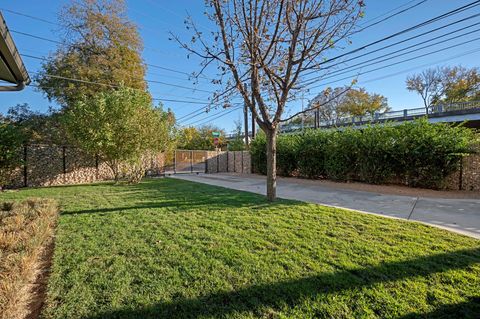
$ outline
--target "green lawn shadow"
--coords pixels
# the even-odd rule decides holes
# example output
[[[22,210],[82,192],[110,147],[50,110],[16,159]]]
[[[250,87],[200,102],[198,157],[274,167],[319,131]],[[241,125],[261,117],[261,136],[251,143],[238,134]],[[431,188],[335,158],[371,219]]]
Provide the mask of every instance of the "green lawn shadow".
[[[91,319],[130,318],[197,318],[211,317],[222,318],[234,313],[240,313],[250,311],[255,312],[265,307],[279,308],[281,304],[293,306],[305,297],[312,298],[321,294],[328,294],[366,287],[379,283],[391,282],[417,276],[423,277],[450,270],[467,268],[479,262],[480,258],[480,248],[476,248],[447,253],[426,256],[399,262],[385,263],[380,265],[358,269],[348,269],[332,273],[328,273],[299,279],[266,284],[256,285],[232,291],[219,292],[192,299],[180,297],[172,302],[161,302],[155,305],[143,308],[127,309],[121,309],[97,314],[87,318]],[[406,315],[401,319],[422,318],[480,318],[480,304],[478,295],[465,302],[451,305],[441,305],[431,312],[427,313],[414,313]]]

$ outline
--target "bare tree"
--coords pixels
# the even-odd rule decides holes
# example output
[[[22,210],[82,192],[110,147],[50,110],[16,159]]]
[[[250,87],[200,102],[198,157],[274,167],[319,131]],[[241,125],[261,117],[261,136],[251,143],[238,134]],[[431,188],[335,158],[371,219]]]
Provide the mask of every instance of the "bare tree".
[[[216,24],[216,30],[208,34],[203,34],[191,19],[187,19],[187,27],[193,29],[192,43],[184,43],[177,36],[173,37],[190,53],[202,58],[202,70],[212,64],[218,67],[220,79],[225,91],[214,96],[214,101],[220,97],[227,98],[226,92],[239,94],[254,116],[260,128],[265,132],[267,139],[267,198],[273,201],[276,197],[276,139],[280,124],[301,113],[297,113],[286,119],[282,119],[287,103],[295,99],[304,87],[300,85],[307,71],[317,70],[321,75],[326,58],[326,53],[346,43],[362,13],[363,1],[355,0],[206,0],[207,16]],[[312,111],[308,109],[302,112]]]
[[[434,103],[438,100],[443,93],[442,84],[442,72],[441,68],[431,68],[425,70],[418,74],[413,75],[408,77],[406,81],[407,90],[416,92],[420,95],[423,101],[426,112],[428,114],[430,109]]]

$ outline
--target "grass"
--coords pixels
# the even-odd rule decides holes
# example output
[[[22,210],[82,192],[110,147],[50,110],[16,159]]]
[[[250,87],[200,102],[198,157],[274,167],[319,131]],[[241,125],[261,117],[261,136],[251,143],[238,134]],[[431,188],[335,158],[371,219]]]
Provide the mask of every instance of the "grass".
[[[139,185],[121,186],[106,184],[29,189],[0,195],[0,199],[18,200],[33,196],[56,198],[62,206],[46,306],[43,313],[45,318],[339,318],[480,318],[480,241],[421,224],[390,219],[282,199],[270,205],[259,195],[171,179],[146,180]]]
[[[43,269],[43,263],[42,258],[54,235],[54,228],[58,214],[58,206],[54,201],[45,199],[24,201],[20,203],[6,203],[0,204],[0,319],[8,319],[23,318],[33,310],[33,304],[36,297],[34,293],[35,289],[32,284]]]

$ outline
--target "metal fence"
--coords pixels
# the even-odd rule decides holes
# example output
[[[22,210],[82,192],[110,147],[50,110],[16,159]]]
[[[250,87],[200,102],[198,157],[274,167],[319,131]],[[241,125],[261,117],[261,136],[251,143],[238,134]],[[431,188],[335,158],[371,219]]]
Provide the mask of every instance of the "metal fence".
[[[425,107],[391,111],[381,113],[367,114],[363,116],[358,116],[340,117],[330,120],[326,120],[320,121],[318,127],[321,128],[325,128],[339,126],[356,125],[366,123],[372,123],[393,120],[400,120],[430,115],[440,115],[443,113],[469,111],[478,110],[480,113],[480,101],[470,101],[466,102],[461,102],[449,104],[438,104],[431,107],[428,111]],[[307,128],[314,128],[313,124],[308,125],[296,123],[289,123],[282,125],[281,132],[292,132]],[[236,137],[236,134],[230,134],[227,138],[232,139]]]
[[[173,173],[205,173],[206,169],[207,151],[195,150],[175,150],[174,159]]]

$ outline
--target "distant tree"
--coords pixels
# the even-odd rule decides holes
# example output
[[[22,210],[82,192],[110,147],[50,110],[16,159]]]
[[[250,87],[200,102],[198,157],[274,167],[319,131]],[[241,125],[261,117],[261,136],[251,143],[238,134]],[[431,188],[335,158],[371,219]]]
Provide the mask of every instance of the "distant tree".
[[[328,87],[321,92],[314,98],[310,102],[308,107],[314,109],[315,112],[316,110],[320,120],[330,121],[330,122],[342,116],[342,111],[340,107],[345,99],[345,94],[342,93],[349,90],[344,87],[338,87],[334,88]]]
[[[124,162],[138,164],[142,155],[149,151],[163,151],[167,149],[171,140],[171,133],[174,120],[171,114],[165,112],[160,108],[153,108],[149,94],[130,88],[125,88],[114,91],[98,93],[91,97],[81,99],[70,109],[65,112],[64,119],[69,136],[82,149],[93,155],[97,155],[108,164],[114,174],[116,180],[118,181],[121,175],[120,165]]]
[[[0,192],[4,187],[10,181],[15,170],[21,163],[21,157],[20,153],[21,147],[24,141],[24,137],[18,127],[3,118],[4,119],[0,119]]]
[[[353,89],[349,90],[341,100],[337,111],[344,115],[357,116],[363,116],[368,114],[372,116],[378,112],[385,112],[390,110],[387,100],[384,96],[374,93],[368,93],[363,87],[358,89]]]
[[[477,67],[469,69],[461,66],[457,66],[453,67],[446,67],[442,68],[442,75],[441,79],[444,93],[439,102],[450,103],[462,102],[480,99],[480,71]]]
[[[480,71],[477,67],[469,69],[461,66],[455,66],[453,67],[440,67],[427,69],[418,74],[407,77],[406,84],[408,90],[418,93],[422,98],[427,113],[429,113],[433,105],[440,103],[444,103],[448,104],[453,103],[480,99]]]
[[[219,128],[215,126],[210,125],[206,125],[199,128],[191,127],[187,127],[183,128],[178,132],[177,145],[177,149],[198,150],[215,150],[217,147],[220,148],[224,147],[226,144],[225,136],[225,132]],[[213,132],[220,132],[219,143],[216,147],[214,140]]]
[[[323,66],[333,48],[341,44],[346,44],[358,20],[363,14],[364,0],[333,0],[329,1],[313,0],[294,1],[290,0],[227,1],[221,0],[208,0],[206,14],[216,26],[213,32],[206,34],[199,30],[191,19],[187,19],[188,28],[194,31],[191,43],[186,43],[175,37],[180,44],[191,54],[196,55],[202,59],[201,65],[203,69],[212,64],[217,66],[219,73],[219,79],[225,79],[221,91],[233,94],[239,94],[256,119],[258,125],[265,133],[267,141],[267,198],[272,202],[276,197],[276,166],[277,134],[281,123],[287,122],[299,114],[294,114],[287,118],[282,118],[286,107],[304,87],[301,82],[306,79],[307,73],[314,71],[318,74],[325,74],[326,70]],[[228,99],[228,94],[218,93],[214,97]],[[311,111],[307,109],[300,113]]]
[[[443,93],[442,80],[442,69],[437,67],[438,68],[432,68],[425,70],[420,73],[409,76],[406,81],[407,90],[412,91],[418,93],[421,97],[423,101],[426,112],[428,114],[432,104],[438,101]]]
[[[228,142],[228,150],[231,151],[241,151],[245,150],[245,143],[243,131],[242,120],[241,121],[240,119],[235,121],[235,138],[232,140]]]
[[[93,96],[97,93],[112,89],[121,85],[143,90],[147,87],[144,80],[145,68],[141,57],[142,43],[136,26],[127,19],[126,8],[124,0],[73,0],[65,6],[59,15],[59,22],[63,26],[61,39],[62,43],[50,59],[42,65],[42,69],[36,78],[40,89],[49,99],[54,100],[64,107],[70,106],[77,102],[79,98]],[[75,78],[85,82],[82,83],[69,81],[61,78],[63,77]],[[100,84],[91,82],[105,83]]]

